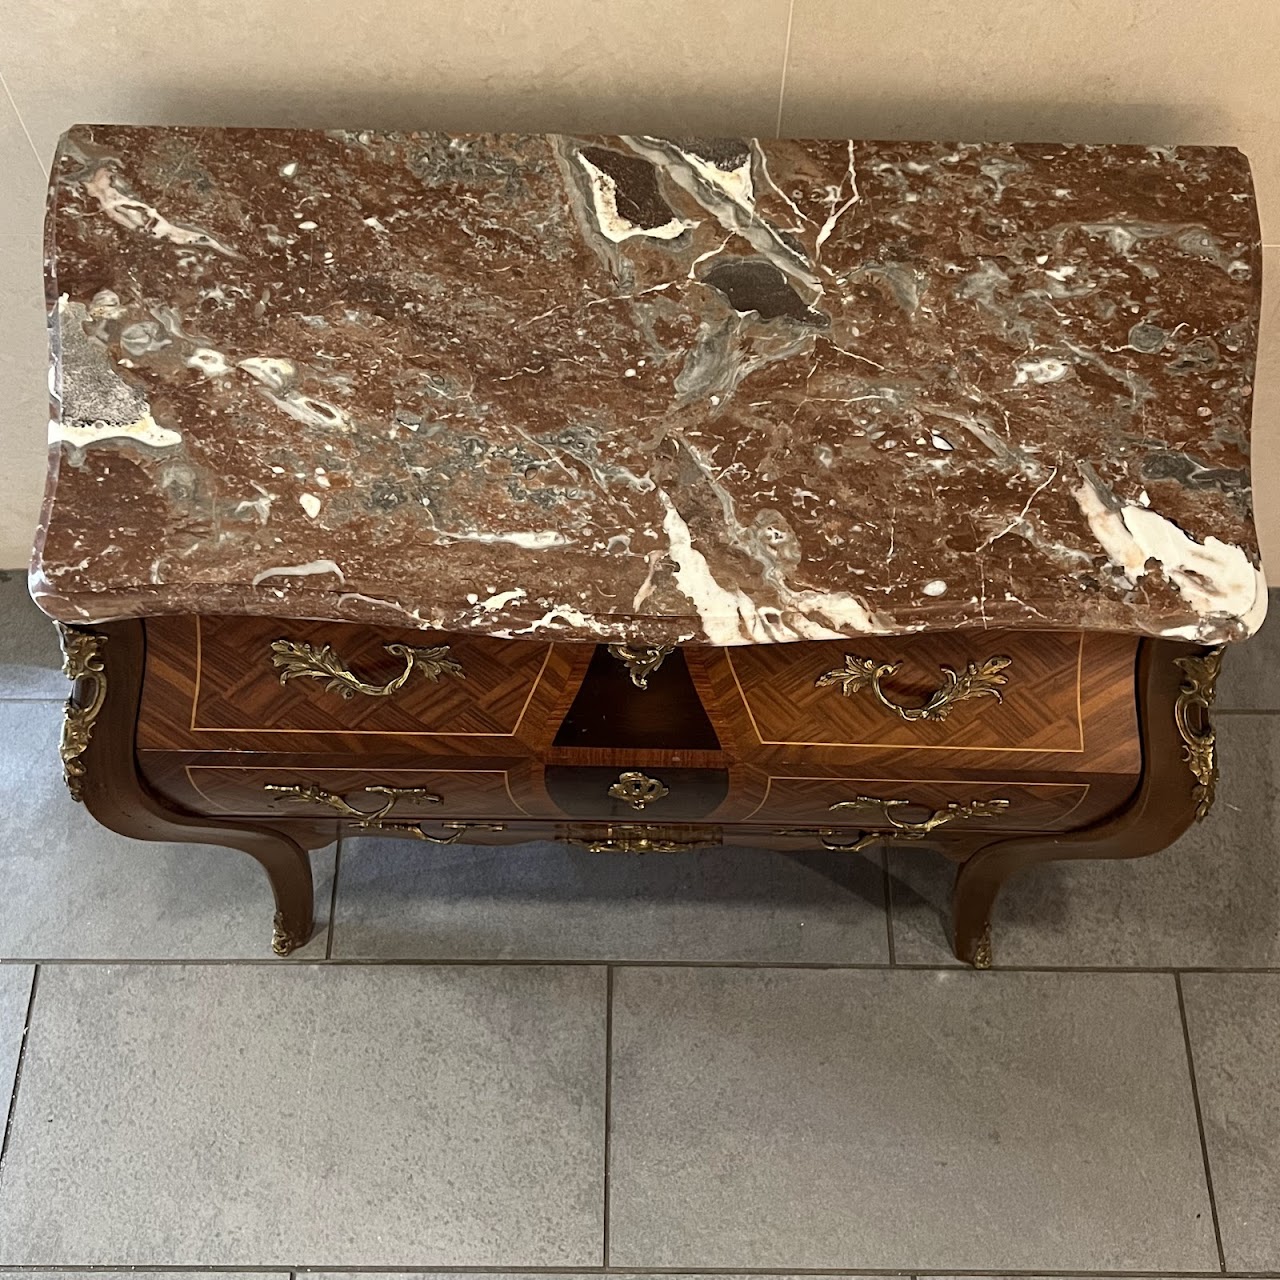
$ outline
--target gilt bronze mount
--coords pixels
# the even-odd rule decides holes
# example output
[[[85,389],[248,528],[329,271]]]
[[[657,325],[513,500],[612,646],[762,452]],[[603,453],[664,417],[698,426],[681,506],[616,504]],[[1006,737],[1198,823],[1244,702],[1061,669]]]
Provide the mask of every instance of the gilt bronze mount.
[[[995,655],[982,662],[970,661],[961,673],[948,666],[941,667],[942,683],[920,706],[908,706],[895,701],[882,688],[881,681],[897,672],[902,663],[885,663],[846,653],[844,669],[837,668],[817,677],[816,687],[839,685],[843,694],[848,696],[867,688],[881,705],[904,721],[944,721],[959,702],[988,695],[1002,702],[1000,688],[1009,681],[1005,672],[1013,660],[1009,656]]]
[[[1175,705],[1175,720],[1183,746],[1183,757],[1195,779],[1193,790],[1196,821],[1203,820],[1208,814],[1215,799],[1217,775],[1216,734],[1209,721],[1208,713],[1216,694],[1216,682],[1221,669],[1224,646],[1216,646],[1200,654],[1176,659],[1176,664],[1185,674],[1186,678],[1179,689]]]
[[[358,694],[370,697],[389,697],[402,688],[415,670],[432,682],[446,675],[465,678],[461,665],[447,656],[450,646],[417,647],[399,643],[388,643],[383,646],[387,653],[402,659],[405,664],[402,673],[380,685],[364,681],[355,675],[329,644],[315,646],[308,643],[279,639],[271,643],[272,662],[280,670],[279,679],[282,685],[292,678],[312,678],[325,681],[324,689],[338,693],[346,700]]]
[[[103,652],[107,638],[97,632],[82,630],[62,624],[56,624],[64,659],[61,673],[74,683],[65,706],[60,746],[65,782],[73,801],[82,802],[85,770],[81,757],[87,748],[106,696],[107,684]],[[77,686],[80,681],[86,682],[89,694],[83,702],[77,702]]]

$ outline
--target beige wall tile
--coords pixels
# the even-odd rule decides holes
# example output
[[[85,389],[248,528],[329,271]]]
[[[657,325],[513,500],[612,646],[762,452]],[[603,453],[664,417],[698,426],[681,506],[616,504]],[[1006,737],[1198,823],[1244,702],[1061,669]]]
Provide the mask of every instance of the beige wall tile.
[[[43,297],[41,236],[34,231],[24,235],[0,234],[0,468],[0,569],[25,568],[28,562],[42,494],[46,467],[48,405],[47,346]]]
[[[681,0],[652,0],[644,5],[609,4],[599,0],[448,0],[385,0],[353,5],[347,0],[232,0],[212,6],[183,0],[129,0],[92,8],[81,0],[8,0],[9,21],[0,41],[0,66],[40,153],[48,157],[59,133],[73,121],[552,131],[771,132],[775,130],[790,0],[740,0],[691,5]]]
[[[41,233],[45,183],[42,169],[4,88],[0,83],[0,170],[4,175],[6,197],[0,217],[0,507],[0,569],[26,567],[41,500],[46,465],[47,413],[46,341],[43,302]]]
[[[1035,5],[1024,0],[795,0],[781,132],[872,138],[934,138],[1209,143],[1238,145],[1251,157],[1263,212],[1264,239],[1280,244],[1280,2],[1269,0],[1057,0]]]
[[[0,79],[0,172],[4,175],[5,199],[0,208],[0,236],[38,232],[43,215],[45,181],[44,172],[6,90],[4,82]],[[0,49],[7,33],[0,18]]]

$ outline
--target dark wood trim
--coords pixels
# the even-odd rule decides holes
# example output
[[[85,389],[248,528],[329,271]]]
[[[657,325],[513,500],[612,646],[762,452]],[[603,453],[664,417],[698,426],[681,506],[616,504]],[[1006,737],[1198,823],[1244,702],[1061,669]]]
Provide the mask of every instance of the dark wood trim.
[[[990,920],[1000,887],[1009,876],[1034,863],[1067,858],[1144,856],[1168,845],[1189,826],[1195,815],[1194,778],[1186,764],[1173,710],[1185,677],[1176,659],[1203,652],[1193,644],[1162,640],[1134,641],[1129,676],[1113,666],[1106,682],[1086,704],[1089,739],[1084,760],[1003,759],[961,750],[942,768],[944,752],[916,753],[902,747],[868,749],[851,764],[838,748],[744,751],[731,735],[720,752],[553,746],[555,733],[583,682],[593,651],[590,646],[553,646],[550,711],[531,724],[523,745],[535,755],[481,755],[475,747],[441,758],[393,734],[369,734],[342,745],[340,728],[302,751],[238,741],[233,749],[137,751],[138,719],[148,661],[146,624],[127,620],[86,629],[104,637],[105,696],[77,777],[88,810],[105,826],[131,838],[212,844],[243,850],[264,866],[277,904],[275,950],[287,955],[313,932],[312,877],[308,850],[329,843],[339,831],[372,835],[375,829],[343,819],[248,817],[207,813],[193,789],[164,781],[187,764],[332,770],[339,761],[356,776],[441,767],[502,770],[519,814],[493,814],[465,836],[469,844],[567,836],[571,817],[546,789],[547,769],[565,773],[564,786],[601,788],[603,773],[613,768],[682,770],[681,787],[695,786],[701,769],[724,790],[724,798],[666,806],[690,819],[690,841],[712,839],[793,849],[797,840],[816,843],[815,829],[848,825],[850,815],[828,815],[825,790],[807,816],[803,794],[774,809],[762,808],[772,773],[784,784],[864,779],[869,795],[928,776],[934,789],[1031,783],[1088,784],[1089,806],[1060,818],[1086,824],[1072,831],[998,834],[996,830],[943,831],[925,841],[959,864],[953,902],[955,952],[960,959],[982,967],[990,961]],[[687,669],[717,731],[727,722],[726,707],[714,698],[713,655],[690,649]],[[86,676],[72,693],[78,707],[95,697],[94,682]],[[469,811],[451,811],[441,831],[479,820]],[[652,815],[623,815],[638,827],[663,820],[656,807]],[[181,724],[186,704],[177,699],[174,712]],[[595,823],[620,820],[601,809]],[[593,823],[588,804],[578,820]]]
[[[991,917],[996,898],[1006,879],[1027,867],[1049,861],[1086,858],[1135,858],[1152,854],[1168,846],[1189,828],[1196,815],[1195,780],[1185,761],[1175,719],[1175,704],[1185,677],[1176,659],[1203,653],[1202,647],[1186,643],[1156,639],[1142,641],[1136,657],[1136,691],[1143,772],[1133,796],[1106,819],[1074,831],[990,842],[970,853],[957,870],[952,906],[955,955],[961,960],[982,968],[991,965]]]
[[[96,821],[121,835],[140,840],[200,843],[239,849],[254,858],[265,869],[274,897],[276,910],[272,945],[277,954],[287,954],[310,939],[314,928],[313,879],[308,850],[332,842],[337,824],[327,822],[266,824],[228,821],[185,813],[159,798],[140,777],[134,753],[135,731],[145,665],[145,634],[142,622],[130,620],[84,628],[105,638],[102,654],[106,680],[105,698],[84,753],[83,802]],[[85,696],[78,680],[71,699]]]

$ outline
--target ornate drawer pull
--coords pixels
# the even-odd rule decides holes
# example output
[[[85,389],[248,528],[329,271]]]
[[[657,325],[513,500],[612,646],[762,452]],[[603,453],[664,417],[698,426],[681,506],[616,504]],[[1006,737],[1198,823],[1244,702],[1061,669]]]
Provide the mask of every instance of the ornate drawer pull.
[[[420,822],[390,821],[389,816],[397,801],[407,797],[429,804],[441,803],[442,797],[424,788],[400,788],[373,784],[362,788],[363,792],[385,795],[389,798],[381,807],[373,811],[356,808],[344,797],[311,784],[301,785],[264,784],[264,791],[277,793],[300,804],[323,804],[333,809],[360,829],[384,831],[437,844],[454,844],[467,829],[498,831],[506,829],[500,824],[445,822],[440,825],[454,833],[447,837],[434,836],[423,831]]]
[[[600,840],[572,839],[573,843],[580,845],[593,853],[624,853],[628,854],[665,853],[669,854],[690,852],[699,846],[719,843],[716,837],[698,838],[682,841],[670,840],[662,838],[661,828],[638,826],[607,827],[607,837]]]
[[[852,800],[836,802],[829,806],[830,812],[866,808],[879,808],[879,818],[890,826],[890,831],[872,831],[861,835],[852,842],[837,842],[831,838],[843,834],[832,829],[808,828],[778,828],[777,834],[816,836],[827,849],[844,851],[858,851],[889,838],[920,840],[937,828],[957,820],[979,817],[996,817],[1011,807],[1008,799],[948,803],[944,808],[934,811],[929,818],[919,822],[909,822],[899,819],[892,810],[912,805],[910,800],[857,796]]]
[[[635,810],[642,810],[649,804],[663,798],[669,794],[669,788],[659,780],[648,776],[638,771],[627,771],[620,774],[617,781],[609,787],[607,794],[612,798],[628,802]]]
[[[899,670],[902,662],[878,663],[873,659],[846,654],[844,670],[837,668],[822,675],[815,681],[815,688],[839,684],[844,695],[849,696],[864,688],[869,688],[878,702],[905,721],[943,721],[957,702],[972,698],[992,695],[999,703],[1003,698],[998,688],[1007,683],[1006,670],[1013,660],[1005,655],[992,656],[981,663],[970,661],[961,674],[946,666],[941,667],[942,684],[922,705],[913,707],[897,703],[884,693],[879,682]]]
[[[674,646],[635,646],[620,644],[609,644],[608,652],[627,666],[632,683],[639,689],[644,690],[648,689],[648,678],[659,669],[667,656],[674,652]]]
[[[857,852],[882,841],[886,837],[884,832],[873,832],[861,835],[851,843],[838,843],[830,838],[840,833],[832,829],[826,829],[807,827],[775,828],[775,834],[785,836],[805,836],[817,838],[826,850]]]
[[[892,810],[910,806],[914,802],[903,799],[887,799],[858,795],[851,800],[835,802],[829,806],[829,812],[867,808],[879,808],[881,820],[888,823],[896,834],[909,839],[920,839],[936,828],[954,821],[971,818],[999,816],[1011,806],[1008,799],[977,800],[964,803],[950,802],[944,808],[934,811],[930,817],[920,822],[905,822],[895,816]]]
[[[415,669],[433,682],[445,674],[465,678],[460,664],[448,657],[449,646],[415,647],[399,643],[388,643],[383,646],[386,652],[403,659],[406,665],[400,674],[382,685],[369,684],[354,675],[329,644],[314,646],[308,643],[279,639],[271,643],[272,662],[280,670],[279,681],[283,686],[289,679],[307,677],[326,681],[324,689],[338,692],[344,699],[350,699],[357,693],[372,697],[388,697],[403,687]]]

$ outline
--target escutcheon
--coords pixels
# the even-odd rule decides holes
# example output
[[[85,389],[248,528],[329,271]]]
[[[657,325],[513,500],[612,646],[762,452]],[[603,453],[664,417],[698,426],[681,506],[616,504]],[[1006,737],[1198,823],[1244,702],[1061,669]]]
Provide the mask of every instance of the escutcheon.
[[[1209,709],[1216,695],[1216,683],[1221,667],[1225,646],[1219,645],[1200,654],[1176,659],[1176,664],[1186,675],[1175,701],[1175,720],[1179,734],[1183,741],[1183,756],[1195,779],[1193,798],[1196,802],[1195,817],[1198,822],[1207,816],[1215,799],[1217,775],[1216,736],[1209,719]]]
[[[659,780],[648,776],[638,771],[626,771],[620,774],[616,782],[610,786],[607,793],[610,797],[630,804],[635,810],[642,810],[648,805],[669,795],[669,788]]]
[[[58,623],[57,628],[64,658],[62,672],[74,685],[66,703],[60,745],[60,754],[64,769],[64,779],[73,800],[83,803],[84,763],[80,758],[88,747],[95,723],[105,701],[107,685],[103,653],[106,637],[96,632],[81,630]],[[83,680],[89,684],[88,697],[81,703],[76,702],[76,683]]]

